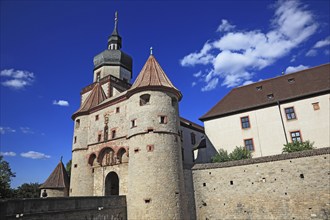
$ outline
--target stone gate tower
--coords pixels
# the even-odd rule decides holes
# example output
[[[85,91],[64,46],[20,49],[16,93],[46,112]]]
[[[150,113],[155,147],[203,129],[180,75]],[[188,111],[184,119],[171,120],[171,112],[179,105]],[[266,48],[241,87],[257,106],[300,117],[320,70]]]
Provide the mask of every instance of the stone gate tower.
[[[128,219],[183,219],[184,208],[183,199],[184,195],[183,176],[181,149],[181,143],[179,135],[180,118],[178,112],[178,102],[182,97],[180,91],[176,89],[166,75],[153,55],[151,54],[132,87],[128,90],[127,117],[130,123],[130,128],[127,135],[129,142],[129,169],[127,202],[128,208]]]

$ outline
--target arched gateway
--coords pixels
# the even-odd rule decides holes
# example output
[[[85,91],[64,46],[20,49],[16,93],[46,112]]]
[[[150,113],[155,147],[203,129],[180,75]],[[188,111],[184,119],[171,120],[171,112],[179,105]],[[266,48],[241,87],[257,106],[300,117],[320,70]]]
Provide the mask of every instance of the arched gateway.
[[[106,177],[105,182],[105,196],[114,195],[119,195],[119,179],[118,175],[114,172],[110,172]]]

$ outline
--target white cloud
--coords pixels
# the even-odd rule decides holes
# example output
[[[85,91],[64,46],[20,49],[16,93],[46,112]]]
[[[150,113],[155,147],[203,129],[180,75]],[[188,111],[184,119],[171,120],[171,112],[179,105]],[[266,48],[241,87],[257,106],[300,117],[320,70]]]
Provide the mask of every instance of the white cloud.
[[[201,76],[202,74],[202,72],[200,71],[198,72],[193,74],[193,76],[197,78]]]
[[[29,151],[29,152],[19,154],[22,156],[22,157],[34,159],[48,159],[52,156],[47,155],[43,153],[33,151]]]
[[[330,37],[329,35],[326,39],[318,41],[314,46],[313,48],[319,48],[323,47],[328,46],[330,45]]]
[[[200,52],[198,52],[192,53],[184,57],[180,62],[181,65],[184,66],[194,66],[197,64],[201,64],[205,65],[211,63],[213,56],[210,54],[208,54],[211,49],[212,49],[212,45],[211,45],[207,42],[206,42]]]
[[[300,65],[298,66],[291,66],[287,67],[287,69],[285,71],[286,74],[295,72],[303,70],[309,68],[309,66]]]
[[[245,82],[250,81],[255,72],[259,71],[275,62],[279,59],[289,54],[291,50],[298,47],[312,35],[315,33],[318,26],[314,19],[313,14],[303,5],[298,1],[288,1],[280,0],[275,5],[275,10],[273,18],[270,22],[270,28],[266,33],[259,30],[239,31],[227,32],[218,39],[212,41],[208,40],[204,45],[201,51],[192,53],[184,57],[181,61],[181,66],[193,66],[198,64],[206,66],[212,70],[206,75],[200,75],[205,79],[201,81],[207,84],[202,88],[202,91],[209,91],[213,89],[218,85],[229,87],[233,87],[241,85]],[[225,24],[223,20],[220,26]],[[218,83],[220,79],[223,83]]]
[[[65,100],[57,100],[59,101],[54,100],[53,103],[53,105],[65,106],[69,106],[69,102]]]
[[[20,127],[21,132],[25,134],[34,134],[34,131],[30,130],[32,129],[28,127]]]
[[[16,153],[14,152],[0,152],[0,155],[5,156],[16,156]]]
[[[197,83],[196,82],[192,82],[191,86],[194,87]]]
[[[323,40],[321,40],[315,43],[313,47],[306,53],[306,56],[312,57],[310,56],[316,56],[317,54],[317,49],[324,47],[326,47],[330,45],[330,36],[329,36]],[[327,55],[326,51],[325,54]]]
[[[235,28],[235,25],[231,25],[227,20],[223,19],[222,19],[221,23],[217,29],[217,32],[226,32],[231,30]]]
[[[253,81],[249,80],[247,81],[246,81],[241,85],[243,86],[248,85],[254,83]]]
[[[213,78],[212,80],[208,82],[206,86],[205,86],[201,89],[204,93],[204,91],[209,91],[215,89],[219,81],[219,79],[217,78]]]
[[[0,76],[5,79],[0,83],[4,86],[9,87],[15,89],[22,89],[26,87],[27,86],[32,85],[35,79],[34,73],[23,70],[5,69],[0,72]]]
[[[16,132],[16,130],[9,127],[1,127],[0,125],[0,134],[11,133]]]

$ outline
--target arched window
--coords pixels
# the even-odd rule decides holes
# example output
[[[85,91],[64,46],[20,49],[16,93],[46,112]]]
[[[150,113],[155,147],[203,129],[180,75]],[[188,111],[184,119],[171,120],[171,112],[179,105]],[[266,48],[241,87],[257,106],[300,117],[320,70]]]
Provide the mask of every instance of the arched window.
[[[106,166],[115,164],[115,159],[114,154],[115,156],[113,149],[112,149],[108,147],[104,149],[103,149],[100,154],[99,157],[99,162],[102,166]]]
[[[128,158],[126,150],[123,148],[122,148],[118,151],[118,155],[117,157],[119,161],[119,163],[128,163]]]
[[[150,94],[143,94],[145,95],[141,95],[140,98],[140,106],[144,106],[145,105],[150,104]]]
[[[90,155],[88,160],[88,164],[91,166],[95,166],[97,164],[96,160],[96,156],[94,153]]]

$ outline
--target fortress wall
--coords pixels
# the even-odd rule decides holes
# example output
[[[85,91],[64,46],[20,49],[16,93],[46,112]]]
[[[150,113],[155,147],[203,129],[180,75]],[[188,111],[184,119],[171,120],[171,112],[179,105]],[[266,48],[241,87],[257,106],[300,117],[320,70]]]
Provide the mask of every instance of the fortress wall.
[[[0,200],[0,219],[5,220],[15,219],[38,220],[58,220],[62,219],[73,220],[77,219],[96,220],[100,220],[127,219],[126,202],[126,196],[111,196],[109,197],[81,197],[59,198],[33,199]]]
[[[202,164],[198,164],[193,167],[193,175],[195,194],[196,211],[197,219],[305,219],[330,219],[330,148],[322,148],[316,150],[256,158],[251,160],[233,161],[224,163]]]
[[[185,197],[184,201],[188,202],[187,203],[187,210],[189,214],[190,218],[190,220],[194,220],[196,219],[196,215],[195,202],[194,193],[193,178],[191,169],[190,168],[188,169],[183,169],[184,173],[185,191]]]

